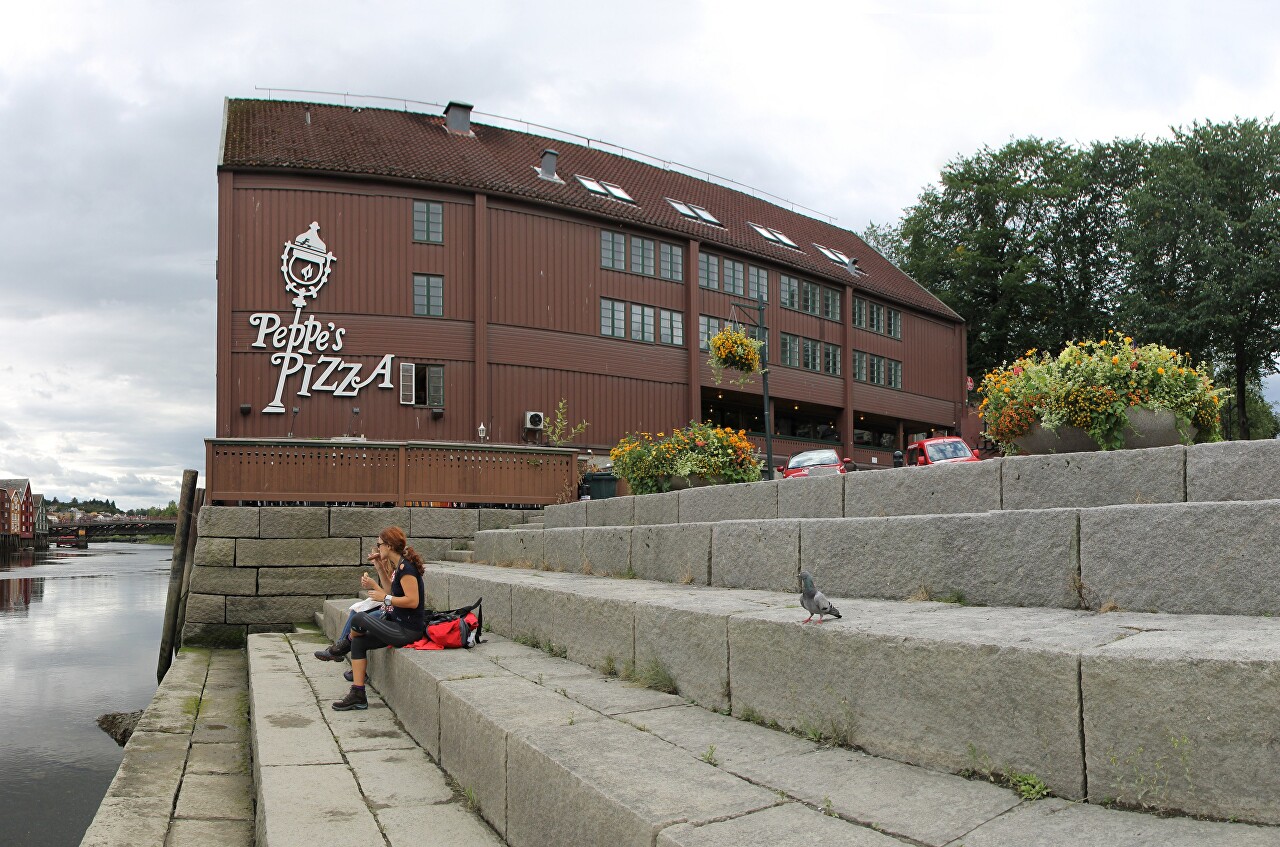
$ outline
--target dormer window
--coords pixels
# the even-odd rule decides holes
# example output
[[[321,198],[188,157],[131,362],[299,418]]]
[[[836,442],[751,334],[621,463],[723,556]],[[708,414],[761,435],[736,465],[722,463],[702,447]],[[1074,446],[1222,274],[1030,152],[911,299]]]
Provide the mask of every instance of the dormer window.
[[[630,203],[635,203],[634,199],[621,187],[615,184],[593,179],[580,175],[576,175],[577,180],[590,192],[594,194]]]
[[[800,249],[789,237],[777,230],[752,223],[748,224],[768,241],[795,249]]]
[[[722,226],[719,220],[714,217],[710,212],[703,208],[692,204],[681,202],[667,197],[668,203],[679,213],[683,216],[689,219],[717,226]]]

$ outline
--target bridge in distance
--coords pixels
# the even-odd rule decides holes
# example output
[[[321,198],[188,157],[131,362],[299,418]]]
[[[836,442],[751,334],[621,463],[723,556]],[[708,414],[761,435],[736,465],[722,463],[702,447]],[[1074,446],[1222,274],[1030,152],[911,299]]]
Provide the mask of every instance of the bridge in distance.
[[[173,535],[176,530],[176,518],[152,517],[138,517],[107,520],[82,520],[66,523],[50,524],[48,536],[50,543],[82,545],[89,542],[101,542],[112,538],[129,537],[146,537],[156,535]]]

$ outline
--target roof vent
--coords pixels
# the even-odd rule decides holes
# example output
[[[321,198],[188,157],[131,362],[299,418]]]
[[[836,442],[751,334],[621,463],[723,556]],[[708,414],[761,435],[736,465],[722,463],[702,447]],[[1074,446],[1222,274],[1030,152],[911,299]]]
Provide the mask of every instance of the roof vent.
[[[541,163],[537,170],[540,178],[559,183],[563,183],[562,179],[557,176],[556,168],[558,152],[549,148],[542,151]]]
[[[474,135],[471,129],[471,116],[472,104],[455,101],[450,101],[444,111],[447,131],[454,134],[470,136]]]

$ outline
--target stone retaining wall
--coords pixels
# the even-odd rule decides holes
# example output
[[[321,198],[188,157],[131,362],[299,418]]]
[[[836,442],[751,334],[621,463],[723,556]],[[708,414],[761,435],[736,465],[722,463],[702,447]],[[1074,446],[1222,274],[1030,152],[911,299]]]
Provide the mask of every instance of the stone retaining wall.
[[[182,644],[210,646],[243,646],[247,632],[290,631],[294,623],[309,621],[326,599],[357,597],[361,572],[369,569],[365,559],[381,529],[394,524],[404,529],[411,545],[427,560],[440,560],[447,550],[462,548],[481,530],[506,528],[542,514],[535,510],[424,508],[309,507],[204,507],[200,512]]]

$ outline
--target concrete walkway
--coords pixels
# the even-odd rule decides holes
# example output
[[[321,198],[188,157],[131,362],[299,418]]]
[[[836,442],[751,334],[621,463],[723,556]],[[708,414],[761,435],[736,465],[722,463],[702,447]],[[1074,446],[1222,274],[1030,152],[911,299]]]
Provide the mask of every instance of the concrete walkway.
[[[503,841],[470,809],[475,800],[461,792],[410,737],[371,687],[368,711],[335,712],[328,705],[342,697],[350,686],[341,675],[348,665],[318,662],[310,654],[326,643],[314,630],[287,635],[259,634],[249,636],[248,651],[251,674],[252,731],[258,807],[257,825],[258,847],[314,847],[327,844],[399,847],[421,847],[425,844],[457,844],[472,847],[501,847]]]
[[[170,847],[253,847],[254,798],[249,759],[247,660],[243,651],[186,648],[179,653],[126,746],[124,759],[81,843],[82,847],[137,847],[142,844]]]

